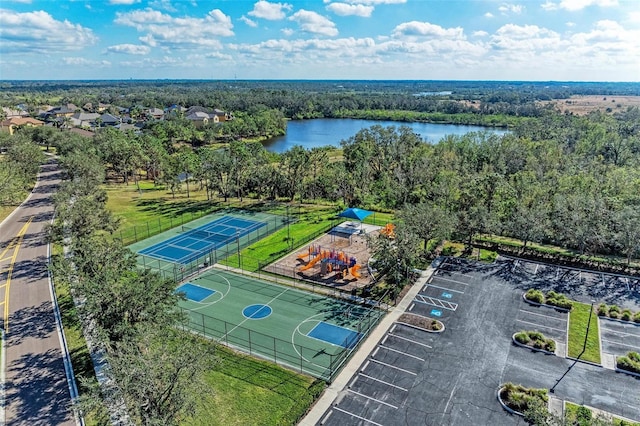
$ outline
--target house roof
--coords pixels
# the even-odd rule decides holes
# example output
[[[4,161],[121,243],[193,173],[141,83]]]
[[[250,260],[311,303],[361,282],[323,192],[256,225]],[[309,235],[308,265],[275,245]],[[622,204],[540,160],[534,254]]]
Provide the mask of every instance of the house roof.
[[[116,124],[121,122],[122,121],[118,118],[108,113],[106,113],[99,116],[99,117],[103,124]]]
[[[0,123],[4,126],[8,126],[15,125],[13,126],[26,125],[28,124],[33,125],[43,125],[44,123],[43,121],[39,120],[29,117],[12,117],[5,120]]]
[[[209,119],[211,117],[208,113],[200,111],[196,111],[186,116],[187,119],[196,121],[199,120]]]

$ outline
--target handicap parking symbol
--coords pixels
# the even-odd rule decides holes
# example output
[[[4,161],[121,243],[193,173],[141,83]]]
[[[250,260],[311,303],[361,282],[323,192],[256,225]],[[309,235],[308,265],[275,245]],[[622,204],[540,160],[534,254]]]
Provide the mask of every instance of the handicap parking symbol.
[[[453,293],[443,292],[441,297],[448,299],[451,299],[453,295],[451,294]]]
[[[430,313],[433,316],[437,317],[441,317],[442,315],[442,311],[436,309],[432,309]]]

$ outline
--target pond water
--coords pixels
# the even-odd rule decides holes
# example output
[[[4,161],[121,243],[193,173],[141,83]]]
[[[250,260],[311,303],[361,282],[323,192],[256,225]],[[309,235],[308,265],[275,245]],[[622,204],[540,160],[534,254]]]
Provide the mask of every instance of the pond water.
[[[279,153],[285,152],[294,146],[299,145],[307,149],[326,146],[340,147],[340,142],[353,136],[362,129],[377,125],[385,127],[392,126],[399,127],[403,125],[410,127],[413,131],[429,142],[435,143],[447,135],[460,135],[472,132],[487,131],[501,135],[507,132],[507,130],[479,126],[423,123],[409,123],[390,121],[385,121],[354,119],[313,119],[311,120],[297,120],[288,122],[287,134],[264,141],[263,144],[268,151]]]

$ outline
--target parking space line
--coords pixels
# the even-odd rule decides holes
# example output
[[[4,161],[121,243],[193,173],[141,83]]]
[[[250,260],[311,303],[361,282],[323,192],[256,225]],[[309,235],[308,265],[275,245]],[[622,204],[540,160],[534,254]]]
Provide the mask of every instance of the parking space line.
[[[425,285],[425,289],[428,287],[432,287],[440,289],[454,292],[462,294],[464,294],[464,292],[462,291],[451,289],[435,285],[431,283],[429,283],[426,287]],[[425,291],[427,290],[423,290],[423,292]]]
[[[351,393],[361,396],[367,399],[378,402],[378,403],[383,404],[395,409],[398,409],[398,407],[388,403],[369,396],[353,390],[351,389],[346,389]]]
[[[460,281],[446,278],[439,276],[438,277],[434,277],[436,278],[440,280],[452,282],[460,284],[467,286],[470,284],[466,283]],[[433,282],[433,276],[432,278],[429,282],[430,285],[432,280]]]
[[[622,337],[632,336],[635,337],[640,337],[640,334],[628,333],[624,333],[607,329],[606,332],[621,336]],[[605,328],[604,326],[603,328]]]
[[[374,377],[368,375],[364,373],[360,373],[360,376],[370,379],[374,381],[379,382],[394,388],[401,390],[408,393],[408,389],[401,387]]]
[[[390,364],[371,358],[370,361],[384,366],[398,370],[412,375],[417,376],[417,373],[398,367],[394,365]]]
[[[417,294],[414,300],[417,302],[453,311],[456,311],[458,304],[451,302],[444,301],[439,299]]]
[[[432,349],[432,346],[420,342],[414,341],[416,340],[409,339],[405,337],[394,334],[390,332],[389,331],[388,335],[402,340],[408,341],[412,343],[417,344],[424,347],[431,349]],[[385,342],[383,341],[382,343],[384,344]],[[386,336],[385,339],[386,341]]]
[[[540,324],[522,320],[518,319],[515,320],[518,322],[519,322],[532,325],[535,326],[552,330],[556,331],[565,332],[565,329],[560,329],[543,325],[540,325]]]
[[[425,359],[421,358],[411,354],[401,351],[397,350],[393,348],[382,345],[379,345],[378,347],[397,353],[422,361],[425,361]]]
[[[602,339],[602,342],[605,342],[613,344],[618,345],[635,349],[639,349],[638,348],[637,344],[636,346],[626,344],[604,339]]]
[[[538,313],[524,310],[523,309],[519,309],[519,311],[529,314],[540,316],[547,318],[553,319],[561,321],[567,321],[566,319],[562,318],[555,317]]]
[[[340,408],[341,407],[335,406],[332,408],[334,409],[350,416],[374,425],[380,426],[384,426],[383,425],[370,420],[350,412]]]

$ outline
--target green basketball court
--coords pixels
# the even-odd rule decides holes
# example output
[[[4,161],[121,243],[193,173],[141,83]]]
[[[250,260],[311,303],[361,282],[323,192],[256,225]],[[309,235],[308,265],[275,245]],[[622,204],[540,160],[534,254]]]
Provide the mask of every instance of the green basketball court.
[[[287,366],[330,382],[352,352],[376,324],[383,314],[382,311],[325,296],[271,283],[221,270],[213,269],[178,287],[177,291],[186,295],[187,299],[180,304],[188,315],[190,329],[234,348]]]

